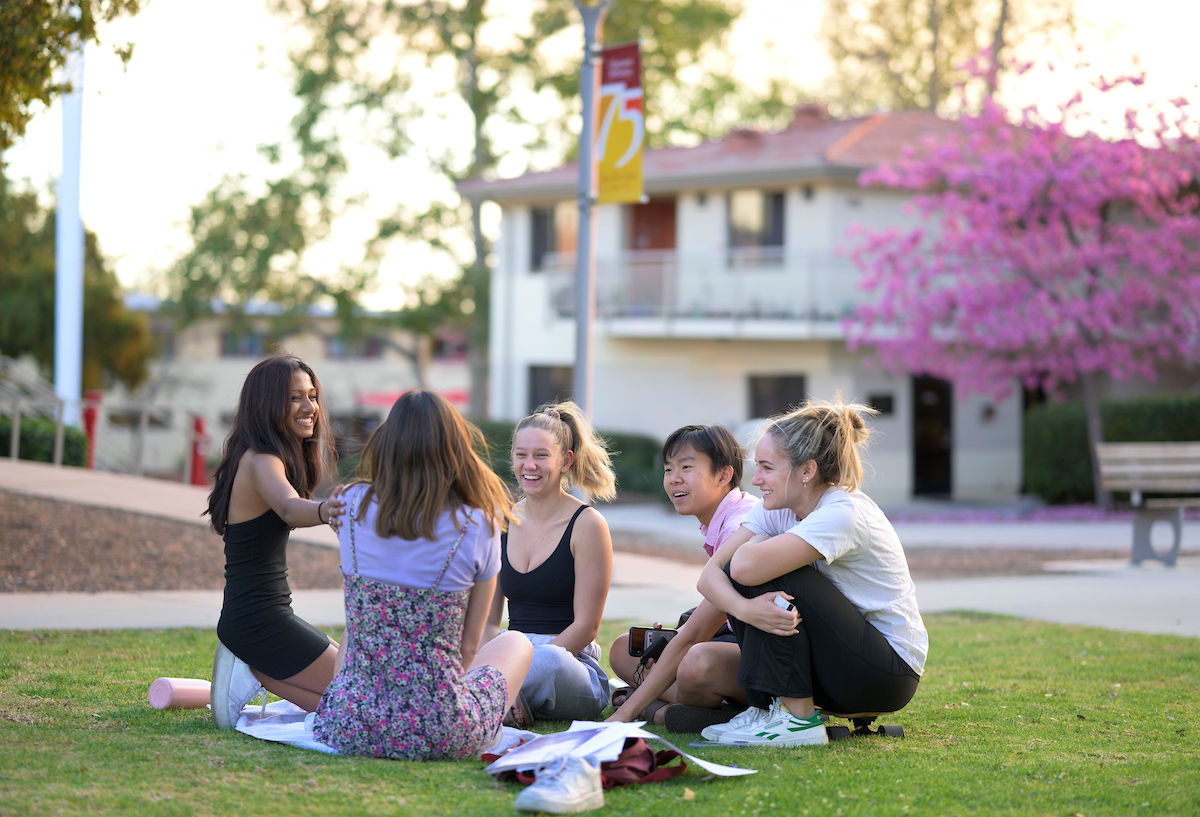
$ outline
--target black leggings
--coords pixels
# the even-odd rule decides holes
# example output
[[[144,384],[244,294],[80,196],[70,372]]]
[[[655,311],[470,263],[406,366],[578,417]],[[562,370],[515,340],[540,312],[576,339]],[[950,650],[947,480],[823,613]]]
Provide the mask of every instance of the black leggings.
[[[770,591],[783,591],[793,596],[801,619],[796,636],[776,636],[730,617],[741,651],[738,682],[746,691],[749,704],[767,709],[772,697],[813,698],[816,706],[831,712],[887,712],[900,710],[915,695],[920,677],[897,653],[882,635],[825,576],[809,565],[755,587],[748,587],[731,580],[735,589],[749,599]]]

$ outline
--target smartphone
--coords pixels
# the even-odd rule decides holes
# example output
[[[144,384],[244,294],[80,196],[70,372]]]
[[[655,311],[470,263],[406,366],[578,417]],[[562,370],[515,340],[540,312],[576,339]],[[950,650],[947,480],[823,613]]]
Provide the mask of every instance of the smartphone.
[[[639,658],[645,654],[657,641],[662,640],[668,641],[677,634],[677,630],[668,628],[656,629],[649,627],[635,627],[629,629],[628,652],[630,656]]]

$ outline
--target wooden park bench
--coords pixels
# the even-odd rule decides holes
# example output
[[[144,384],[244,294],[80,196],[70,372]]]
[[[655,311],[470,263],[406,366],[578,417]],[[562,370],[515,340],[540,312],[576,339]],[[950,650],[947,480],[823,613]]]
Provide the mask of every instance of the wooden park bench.
[[[1134,532],[1131,561],[1135,566],[1147,559],[1158,559],[1168,566],[1175,566],[1181,545],[1184,509],[1200,505],[1200,479],[1200,442],[1169,442],[1165,443],[1106,443],[1095,446],[1103,488],[1112,491],[1129,491],[1134,509]],[[1150,536],[1152,526],[1161,520],[1171,524],[1174,536],[1170,550],[1161,555],[1154,550]],[[1143,493],[1190,494],[1195,496],[1143,499]]]

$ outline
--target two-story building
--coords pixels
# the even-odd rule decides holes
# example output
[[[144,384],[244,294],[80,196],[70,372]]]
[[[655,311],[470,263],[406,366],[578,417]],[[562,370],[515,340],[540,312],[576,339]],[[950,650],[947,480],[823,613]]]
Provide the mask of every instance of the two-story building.
[[[858,271],[846,252],[851,228],[879,229],[913,223],[905,211],[908,193],[858,186],[861,171],[900,156],[904,146],[952,125],[923,113],[892,113],[845,120],[829,118],[819,106],[805,106],[787,129],[774,133],[743,129],[699,146],[645,151],[645,204],[598,206],[593,210],[598,224],[594,420],[598,427],[650,433],[661,438],[685,423],[721,423],[745,433],[750,421],[777,413],[807,398],[832,398],[836,392],[879,409],[865,489],[881,501],[903,501],[917,494],[1004,500],[1020,490],[1021,390],[1005,401],[955,394],[950,384],[915,372],[898,376],[864,366],[864,351],[848,351],[844,322],[866,296],[858,287]],[[491,417],[515,420],[543,401],[569,395],[574,354],[574,286],[577,167],[573,165],[498,181],[471,180],[459,186],[463,196],[496,201],[503,210],[491,291]]]
[[[132,295],[126,299],[130,308],[149,313],[162,349],[151,365],[148,382],[134,395],[117,386],[104,395],[97,441],[100,467],[129,471],[140,461],[143,472],[159,475],[181,474],[195,416],[205,418],[210,463],[219,457],[222,442],[230,429],[245,376],[256,363],[273,353],[293,353],[311,365],[320,380],[326,408],[342,446],[350,449],[385,418],[395,400],[405,391],[420,387],[439,392],[464,412],[471,396],[465,341],[449,329],[434,340],[396,329],[383,329],[347,343],[339,335],[337,322],[331,310],[314,310],[299,329],[280,335],[272,332],[271,318],[279,307],[268,303],[252,305],[247,323],[238,332],[221,312],[182,328],[157,317],[158,300],[150,296]],[[142,406],[149,408],[142,426]]]

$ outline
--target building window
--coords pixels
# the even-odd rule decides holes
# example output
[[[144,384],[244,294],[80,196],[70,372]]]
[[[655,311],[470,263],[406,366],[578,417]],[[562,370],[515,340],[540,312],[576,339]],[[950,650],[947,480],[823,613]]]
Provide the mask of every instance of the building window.
[[[350,338],[332,337],[327,342],[327,358],[336,360],[359,359],[377,359],[382,357],[383,345],[380,339],[376,337],[366,337]]]
[[[267,353],[270,343],[265,333],[251,331],[241,332],[226,331],[222,333],[221,346],[221,357],[262,357]]]
[[[541,405],[573,398],[573,366],[529,366],[529,412],[533,412]]]
[[[751,418],[769,417],[786,412],[795,407],[804,403],[806,396],[805,375],[763,375],[749,377]]]
[[[781,192],[768,192],[757,190],[742,190],[729,193],[727,197],[727,223],[729,258],[731,267],[751,265],[757,266],[781,264],[784,237],[785,194]]]
[[[548,255],[570,253],[576,251],[577,243],[578,213],[576,203],[564,200],[553,205],[531,208],[531,250],[530,267],[531,271],[545,270],[549,262]]]
[[[892,416],[895,412],[895,402],[894,395],[890,393],[874,393],[867,396],[867,404],[878,411],[880,416]]]

